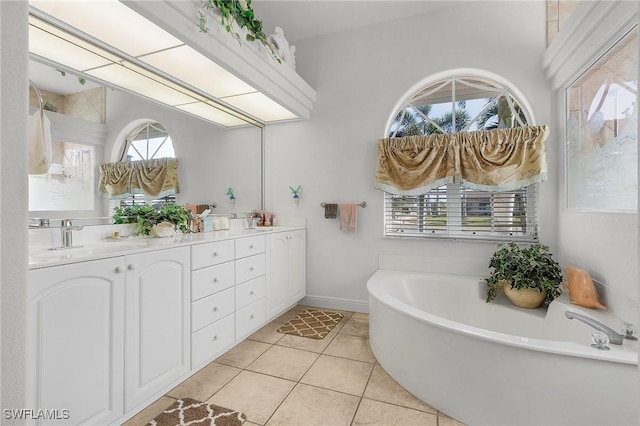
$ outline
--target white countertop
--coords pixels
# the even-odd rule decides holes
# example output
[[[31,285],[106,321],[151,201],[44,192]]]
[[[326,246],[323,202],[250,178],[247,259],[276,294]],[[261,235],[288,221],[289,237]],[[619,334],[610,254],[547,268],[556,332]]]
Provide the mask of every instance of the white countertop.
[[[79,242],[76,247],[52,250],[50,246],[29,246],[29,269],[34,269],[119,256],[192,245],[261,235],[305,229],[305,226],[276,226],[274,227],[260,227],[253,229],[246,229],[218,231],[199,233],[179,234],[174,237],[159,238],[155,237],[125,237],[100,239],[88,242]]]

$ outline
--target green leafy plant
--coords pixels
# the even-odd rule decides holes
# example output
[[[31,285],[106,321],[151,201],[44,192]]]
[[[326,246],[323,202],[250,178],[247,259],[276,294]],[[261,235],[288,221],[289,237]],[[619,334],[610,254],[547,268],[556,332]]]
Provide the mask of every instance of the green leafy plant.
[[[280,64],[281,60],[273,46],[267,41],[267,37],[263,30],[263,22],[255,18],[254,10],[251,7],[251,0],[203,0],[203,5],[201,9],[197,11],[198,15],[198,27],[201,32],[206,33],[210,31],[207,25],[207,16],[206,11],[217,9],[221,16],[221,23],[225,30],[229,33],[241,44],[241,39],[234,27],[234,25],[247,30],[246,40],[251,42],[257,40],[263,44],[271,56]]]
[[[536,289],[541,292],[546,289],[545,305],[549,303],[560,295],[562,291],[561,286],[562,278],[560,266],[552,257],[548,247],[540,244],[534,244],[526,248],[520,248],[514,241],[499,246],[490,260],[489,266],[494,269],[490,276],[484,279],[488,285],[487,302],[492,301],[499,293],[503,285],[510,285],[504,281],[510,282],[511,287],[516,289],[531,288]]]
[[[168,222],[174,224],[174,229],[185,233],[189,232],[188,226],[189,212],[180,205],[172,204],[167,204],[159,210],[148,204],[143,205],[138,205],[115,208],[113,218],[115,224],[122,224],[133,223],[137,224],[136,234],[141,235],[149,235],[154,225],[163,222]]]

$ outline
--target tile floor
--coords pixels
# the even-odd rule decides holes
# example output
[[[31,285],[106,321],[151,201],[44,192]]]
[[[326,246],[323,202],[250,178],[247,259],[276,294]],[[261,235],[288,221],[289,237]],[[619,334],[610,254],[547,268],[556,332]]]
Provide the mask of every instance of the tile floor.
[[[278,333],[276,329],[296,316],[299,311],[308,307],[296,306],[255,333],[159,399],[125,424],[131,426],[145,425],[178,398],[187,397],[238,410],[246,414],[248,419],[245,425],[339,426],[344,425],[464,426],[458,422],[419,400],[404,389],[387,374],[376,361],[368,345],[368,314],[340,311],[346,316],[323,340],[317,340]]]

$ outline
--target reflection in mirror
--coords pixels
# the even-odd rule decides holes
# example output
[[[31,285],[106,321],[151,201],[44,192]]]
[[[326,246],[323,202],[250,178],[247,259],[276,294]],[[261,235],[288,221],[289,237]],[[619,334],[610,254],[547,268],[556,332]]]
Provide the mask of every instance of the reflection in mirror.
[[[262,128],[253,126],[227,129],[194,116],[118,89],[105,88],[87,80],[83,86],[75,76],[68,73],[64,76],[53,67],[30,60],[30,77],[40,88],[44,96],[59,112],[45,111],[52,122],[52,133],[59,135],[54,139],[61,144],[60,159],[69,158],[66,162],[60,163],[65,179],[51,173],[61,170],[57,166],[41,177],[33,177],[38,183],[45,182],[66,186],[72,177],[78,181],[77,169],[82,161],[82,183],[87,199],[76,204],[68,203],[71,198],[61,190],[38,189],[35,183],[30,191],[30,218],[99,218],[108,216],[110,202],[98,194],[98,166],[103,163],[120,161],[121,156],[131,155],[132,160],[147,156],[164,157],[175,156],[179,164],[180,191],[176,196],[177,204],[217,204],[214,214],[246,213],[263,207],[263,181],[262,161],[263,155]],[[125,139],[137,128],[146,123],[158,123],[172,141],[156,138],[161,132],[152,125],[142,130],[125,149]],[[232,204],[225,193],[230,186],[234,188],[237,199]],[[58,194],[57,206],[45,205],[46,197]],[[92,174],[85,173],[87,159],[93,159],[93,165],[88,166]],[[172,145],[174,153],[170,155],[163,151]],[[33,101],[31,111],[35,111]]]

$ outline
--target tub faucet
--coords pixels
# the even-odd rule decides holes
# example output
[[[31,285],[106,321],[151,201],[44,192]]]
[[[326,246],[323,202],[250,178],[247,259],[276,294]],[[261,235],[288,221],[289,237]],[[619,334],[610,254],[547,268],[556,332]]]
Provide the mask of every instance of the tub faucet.
[[[624,339],[622,335],[618,333],[604,324],[594,319],[584,315],[575,312],[569,311],[565,311],[565,316],[569,319],[577,319],[587,324],[595,329],[605,333],[608,335],[611,344],[621,345]]]

